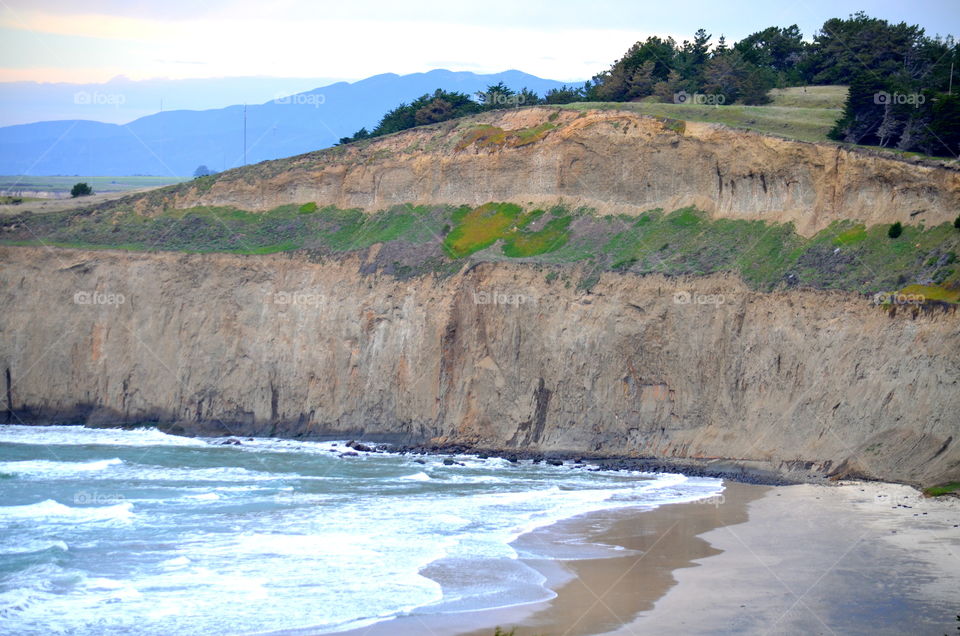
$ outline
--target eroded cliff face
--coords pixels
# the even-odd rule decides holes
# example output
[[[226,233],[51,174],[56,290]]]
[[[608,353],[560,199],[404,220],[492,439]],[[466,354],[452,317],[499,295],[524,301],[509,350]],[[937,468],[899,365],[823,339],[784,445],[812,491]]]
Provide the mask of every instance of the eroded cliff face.
[[[283,204],[307,202],[373,211],[404,203],[477,205],[490,201],[509,201],[521,204],[563,202],[591,207],[603,214],[637,214],[656,207],[671,210],[693,204],[717,216],[794,223],[801,234],[810,235],[841,219],[856,219],[869,224],[923,221],[931,225],[953,220],[960,208],[960,169],[943,165],[925,164],[822,144],[793,141],[706,124],[662,121],[622,111],[591,111],[584,113],[543,107],[498,112],[409,131],[363,143],[231,171],[210,183],[188,185],[166,198],[146,198],[136,206],[142,212],[206,205],[227,205],[249,210],[266,210]],[[476,135],[478,124],[499,128],[505,135]]]
[[[387,276],[358,276],[362,258],[311,264],[291,256],[256,257],[1,248],[0,366],[9,377],[10,421],[160,422],[188,431],[272,435],[384,435],[412,441],[432,439],[491,447],[573,451],[678,458],[725,458],[778,470],[849,474],[925,484],[960,478],[960,324],[955,312],[941,308],[891,314],[852,294],[805,291],[758,293],[729,277],[682,279],[608,274],[587,294],[532,267],[516,264],[483,264],[446,279],[423,277],[402,282]]]

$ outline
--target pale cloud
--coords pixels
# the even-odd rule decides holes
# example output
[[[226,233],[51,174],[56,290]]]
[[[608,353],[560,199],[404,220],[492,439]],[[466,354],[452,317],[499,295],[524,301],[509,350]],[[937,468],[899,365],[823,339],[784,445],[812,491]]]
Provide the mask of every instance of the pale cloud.
[[[787,25],[797,22],[808,37],[828,17],[844,16],[859,8],[859,0],[807,0],[799,4],[770,3],[766,0],[686,1],[678,3],[607,0],[567,2],[560,0],[486,0],[483,4],[416,0],[364,0],[309,2],[291,0],[167,0],[162,3],[121,0],[3,0],[0,4],[0,80],[31,79],[42,81],[102,81],[121,73],[135,79],[263,75],[293,77],[340,77],[357,79],[384,72],[409,73],[440,67],[490,73],[513,68],[557,80],[585,79],[609,67],[632,44],[651,35],[687,40],[700,25],[733,41],[772,24]],[[916,20],[932,31],[956,31],[958,13],[944,4],[917,0],[909,5],[885,0],[881,18]]]
[[[169,31],[169,22],[100,14],[86,13],[61,14],[30,10],[18,12],[10,9],[0,14],[0,26],[26,30],[39,34],[75,35],[84,37],[129,40],[145,39],[162,37],[163,33]]]
[[[25,29],[37,34],[36,47],[53,64],[35,70],[37,78],[53,82],[58,58],[64,62],[100,51],[102,58],[117,60],[95,71],[71,69],[69,75],[75,81],[94,81],[121,73],[136,79],[155,77],[175,78],[252,75],[364,77],[383,72],[409,73],[430,70],[442,59],[449,68],[493,72],[516,68],[544,77],[566,80],[588,77],[603,69],[588,60],[605,59],[607,64],[644,34],[629,30],[557,28],[547,31],[528,28],[431,22],[328,19],[310,21],[274,16],[225,15],[182,21],[88,14],[66,16],[26,10],[16,15],[7,11],[0,20],[0,27]],[[2,71],[1,79],[23,78],[23,74],[10,68]],[[178,62],[184,60],[202,63],[187,66]]]

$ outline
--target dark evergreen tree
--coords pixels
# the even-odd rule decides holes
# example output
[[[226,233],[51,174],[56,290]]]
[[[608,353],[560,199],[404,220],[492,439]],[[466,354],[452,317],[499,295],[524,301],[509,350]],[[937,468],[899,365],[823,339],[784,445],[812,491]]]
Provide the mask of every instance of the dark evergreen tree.
[[[565,85],[558,89],[551,89],[544,95],[544,103],[549,104],[564,104],[582,101],[585,99],[584,89],[571,87]]]

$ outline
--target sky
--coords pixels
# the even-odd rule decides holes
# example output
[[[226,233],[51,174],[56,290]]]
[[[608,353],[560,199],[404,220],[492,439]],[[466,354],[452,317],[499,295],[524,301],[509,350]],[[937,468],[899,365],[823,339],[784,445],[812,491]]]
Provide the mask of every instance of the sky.
[[[631,44],[650,35],[671,36],[681,42],[702,26],[717,39],[723,33],[730,43],[770,25],[787,26],[796,23],[808,39],[829,17],[845,17],[858,10],[895,22],[904,21],[921,25],[930,34],[960,34],[960,0],[865,1],[827,0],[727,0],[722,2],[599,0],[487,0],[479,2],[408,0],[349,0],[329,1],[264,0],[0,0],[0,82],[22,81],[94,83],[125,75],[129,79],[237,77],[326,77],[351,81],[386,72],[403,74],[440,68],[488,73],[513,69],[556,80],[584,80],[609,67]]]

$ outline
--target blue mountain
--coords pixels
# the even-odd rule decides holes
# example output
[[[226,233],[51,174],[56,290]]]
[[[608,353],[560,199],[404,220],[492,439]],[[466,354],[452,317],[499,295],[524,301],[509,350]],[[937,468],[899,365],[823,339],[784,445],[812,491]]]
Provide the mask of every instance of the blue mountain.
[[[387,110],[439,88],[472,94],[500,81],[516,90],[526,87],[540,95],[563,84],[513,70],[492,74],[435,70],[411,75],[382,74],[353,83],[341,82],[255,105],[236,105],[218,109],[165,111],[140,118],[122,125],[82,120],[47,121],[0,128],[0,174],[117,176],[134,175],[190,176],[200,164],[217,171],[238,166],[244,163],[244,122],[246,118],[246,163],[289,156],[327,147],[365,127],[371,130]]]

